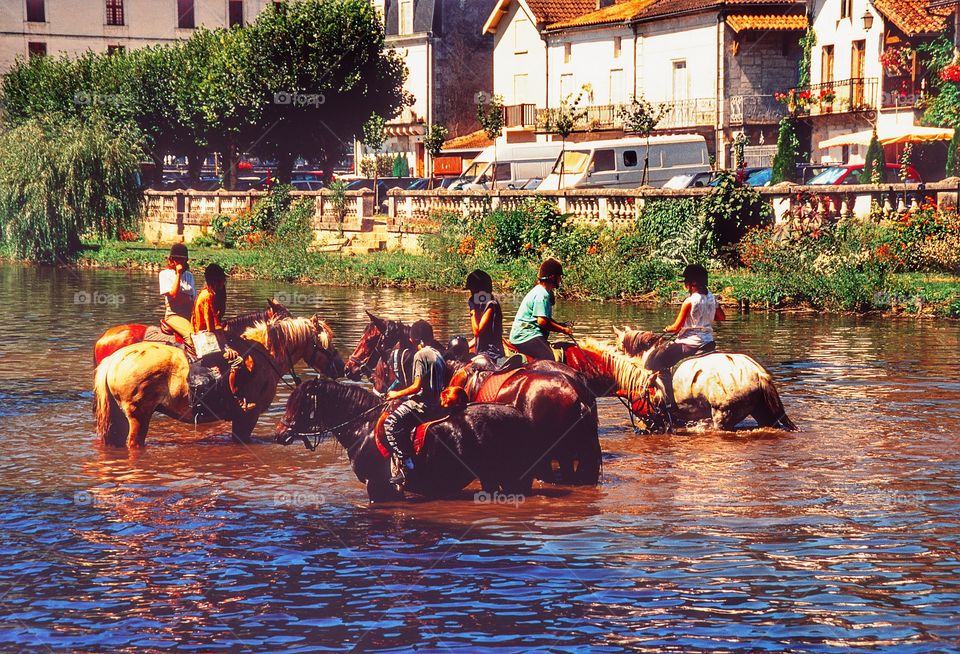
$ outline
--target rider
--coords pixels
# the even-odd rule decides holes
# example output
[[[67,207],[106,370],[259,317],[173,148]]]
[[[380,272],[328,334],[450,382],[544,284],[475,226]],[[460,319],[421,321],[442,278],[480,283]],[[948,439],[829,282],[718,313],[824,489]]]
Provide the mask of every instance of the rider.
[[[193,312],[193,304],[197,297],[197,285],[190,270],[187,253],[187,246],[182,243],[174,243],[171,247],[166,269],[160,271],[160,293],[163,297],[164,309],[163,320],[183,336],[191,331],[189,322]]]
[[[647,364],[648,369],[659,371],[666,396],[666,407],[669,412],[676,409],[672,383],[672,368],[683,359],[695,355],[714,351],[716,347],[713,335],[713,322],[726,320],[725,313],[713,294],[707,289],[708,272],[702,265],[692,264],[685,267],[682,279],[685,288],[690,294],[683,302],[675,322],[664,329],[665,332],[676,333],[677,337],[672,343],[655,354]]]
[[[470,291],[468,303],[471,320],[471,326],[473,337],[470,344],[474,353],[487,355],[495,361],[504,357],[503,338],[503,320],[501,307],[499,302],[493,294],[492,279],[485,271],[477,269],[468,274],[464,289]]]
[[[409,387],[388,392],[385,397],[388,401],[401,398],[406,400],[392,411],[384,422],[384,432],[388,447],[401,462],[396,474],[391,478],[390,483],[401,484],[405,481],[405,475],[413,470],[413,448],[411,432],[416,426],[426,421],[431,410],[436,408],[440,402],[440,395],[446,384],[446,372],[445,363],[440,352],[429,344],[434,342],[433,328],[427,321],[419,320],[410,327],[410,338],[418,348],[413,360],[413,381]]]
[[[552,308],[555,301],[555,291],[560,285],[563,272],[562,264],[554,258],[548,258],[541,264],[538,274],[538,282],[523,299],[515,317],[509,337],[511,345],[529,359],[555,359],[547,338],[550,331],[572,335],[572,329],[567,325],[552,320]]]
[[[226,306],[226,273],[219,264],[212,263],[204,270],[205,287],[199,294],[193,308],[192,325],[195,332],[223,330],[223,318]],[[223,349],[223,356],[229,362],[231,367],[228,380],[230,390],[241,411],[247,412],[255,409],[256,405],[246,400],[240,392],[237,379],[242,371],[252,375],[254,362],[252,356],[242,356],[235,350],[228,346]]]

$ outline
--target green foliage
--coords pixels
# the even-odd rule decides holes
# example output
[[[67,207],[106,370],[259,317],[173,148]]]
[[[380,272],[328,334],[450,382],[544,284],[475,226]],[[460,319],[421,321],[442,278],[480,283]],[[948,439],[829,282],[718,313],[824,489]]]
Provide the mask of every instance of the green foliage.
[[[710,194],[704,198],[702,207],[705,217],[704,227],[714,233],[714,249],[738,242],[749,229],[769,223],[772,213],[771,208],[756,190],[740,181],[734,172],[721,172],[718,176],[718,183]]]
[[[343,237],[343,224],[347,211],[347,183],[342,180],[335,180],[328,185],[329,194],[328,198],[333,208],[339,227],[339,235]]]
[[[561,100],[559,108],[548,111],[545,127],[547,131],[559,135],[564,142],[575,129],[577,124],[586,117],[586,110],[580,108],[580,104],[583,100],[584,94],[590,92],[590,87],[585,84],[575,98],[571,94]]]
[[[811,74],[812,52],[817,43],[817,35],[812,25],[810,25],[800,40],[801,52],[801,57],[798,63],[798,77],[797,88],[803,88],[809,86],[811,78]]]
[[[951,177],[960,176],[960,127],[955,127],[953,136],[948,146],[945,169],[945,177]]]
[[[796,132],[795,117],[787,116],[780,120],[777,145],[777,151],[773,163],[771,183],[775,184],[783,182],[796,182],[797,164],[801,162],[800,142]]]
[[[308,198],[301,198],[289,205],[286,210],[280,215],[275,232],[261,252],[262,267],[274,278],[286,281],[295,281],[306,274],[310,266],[309,244],[313,241],[313,202]]]
[[[447,139],[449,133],[446,127],[439,124],[431,124],[423,138],[423,144],[426,152],[433,158],[440,156],[443,146]]]
[[[365,146],[378,154],[386,138],[386,122],[384,118],[374,112],[362,127],[363,136],[362,141]]]
[[[483,219],[481,236],[499,260],[503,261],[520,257],[533,257],[539,259],[550,245],[553,238],[564,226],[568,217],[560,213],[555,203],[542,198],[533,198],[524,201],[520,208],[513,210],[499,210],[491,212]]]
[[[483,102],[483,95],[478,95],[477,110],[477,120],[487,137],[491,139],[495,139],[499,137],[503,128],[504,120],[504,108],[502,96],[497,95],[493,96],[487,104]]]
[[[924,116],[924,121],[929,124],[944,127],[960,128],[960,84],[942,78],[939,74],[941,70],[953,62],[954,54],[954,45],[951,39],[945,35],[941,35],[932,41],[920,45],[916,48],[924,57],[924,66],[928,73],[928,79],[936,92],[929,101]]]
[[[883,148],[879,141],[875,128],[865,156],[865,161],[863,169],[859,172],[860,182],[866,184],[880,184],[884,181],[886,169],[886,165]]]
[[[635,133],[642,137],[647,137],[653,132],[665,113],[667,105],[661,104],[655,108],[641,93],[633,97],[630,104],[620,108],[619,112],[626,131]]]
[[[0,216],[3,238],[18,257],[50,264],[73,257],[81,249],[81,237],[119,238],[121,231],[133,228],[139,216],[142,198],[139,182],[139,162],[143,154],[135,131],[125,134],[113,132],[102,120],[80,121],[70,118],[57,121],[50,119],[28,120],[0,135]]]

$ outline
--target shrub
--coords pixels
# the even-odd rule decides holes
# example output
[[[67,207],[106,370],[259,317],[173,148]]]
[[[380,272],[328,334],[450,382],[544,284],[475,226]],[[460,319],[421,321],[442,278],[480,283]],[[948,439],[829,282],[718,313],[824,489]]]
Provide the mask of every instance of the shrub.
[[[749,229],[769,224],[772,214],[772,210],[755,189],[742,183],[734,172],[724,171],[719,174],[717,186],[703,201],[703,211],[706,218],[703,227],[713,233],[714,247],[737,243]]]
[[[485,249],[492,251],[498,260],[504,261],[519,257],[529,257],[540,258],[550,245],[552,240],[564,229],[568,216],[561,214],[556,204],[548,200],[537,197],[523,201],[518,209],[498,210],[489,213],[480,221],[470,223],[481,229],[480,233],[475,235],[479,241],[483,242]]]

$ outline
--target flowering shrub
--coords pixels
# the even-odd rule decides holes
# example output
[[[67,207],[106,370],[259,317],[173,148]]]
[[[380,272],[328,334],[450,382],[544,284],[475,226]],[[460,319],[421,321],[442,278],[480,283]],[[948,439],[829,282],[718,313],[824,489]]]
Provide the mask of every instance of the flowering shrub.
[[[880,55],[880,61],[883,68],[887,75],[892,76],[899,76],[908,74],[912,68],[914,55],[916,51],[908,44],[900,47],[891,46],[886,48]]]
[[[939,76],[943,81],[955,83],[960,83],[960,64],[950,64],[941,69]]]
[[[819,102],[822,104],[826,104],[828,105],[833,103],[836,97],[835,89],[831,88],[820,89],[819,98]]]
[[[779,92],[774,94],[774,98],[786,106],[791,113],[805,113],[813,103],[813,97],[810,89],[801,89],[793,88],[785,93]]]
[[[877,251],[892,264],[896,270],[955,270],[957,256],[949,256],[948,249],[960,239],[960,222],[956,213],[941,212],[929,197],[918,209],[907,211],[885,224],[887,230]]]

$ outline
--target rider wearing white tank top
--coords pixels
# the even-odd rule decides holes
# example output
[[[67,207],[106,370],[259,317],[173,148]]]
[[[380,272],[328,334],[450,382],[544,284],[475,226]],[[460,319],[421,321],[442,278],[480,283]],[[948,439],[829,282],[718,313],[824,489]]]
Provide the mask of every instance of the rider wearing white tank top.
[[[704,293],[695,291],[685,300],[690,306],[690,310],[680,329],[676,339],[677,343],[698,347],[714,341],[712,326],[717,312],[717,300],[708,290]]]

